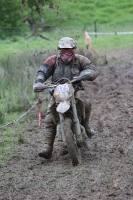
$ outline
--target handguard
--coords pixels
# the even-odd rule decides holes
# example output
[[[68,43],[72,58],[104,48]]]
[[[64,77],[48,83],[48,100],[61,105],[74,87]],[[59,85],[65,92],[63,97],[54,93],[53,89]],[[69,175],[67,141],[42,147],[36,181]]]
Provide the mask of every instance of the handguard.
[[[93,78],[94,72],[92,70],[88,69],[89,70],[85,70],[81,71],[80,75],[76,77],[75,76],[73,82],[79,81],[83,81],[88,80],[89,81],[90,79],[90,82]]]
[[[34,82],[33,87],[34,92],[41,92],[46,89],[51,88],[57,87],[55,86],[57,85],[47,83],[43,83],[37,82],[39,83],[35,83]]]
[[[37,82],[39,83],[34,83],[33,86],[33,91],[36,92],[41,92],[45,89],[44,85],[45,87],[44,83]]]

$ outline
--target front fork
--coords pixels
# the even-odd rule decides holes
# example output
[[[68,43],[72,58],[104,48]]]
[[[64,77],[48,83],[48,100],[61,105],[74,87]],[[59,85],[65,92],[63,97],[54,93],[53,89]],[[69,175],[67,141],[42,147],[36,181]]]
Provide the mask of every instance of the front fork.
[[[64,118],[63,114],[59,113],[60,122],[61,136],[64,144],[65,142],[66,144],[65,140],[64,127]]]
[[[74,96],[73,94],[72,99],[72,106],[73,120],[75,131],[77,139],[80,134],[81,136],[81,129],[79,120],[77,112],[76,103]]]
[[[74,130],[78,146],[82,146],[83,144],[83,137],[81,131],[81,127],[78,116],[77,112],[76,103],[74,95],[71,97],[71,103],[73,116]],[[60,113],[59,112],[60,123],[60,127],[62,134],[61,134],[63,142],[65,143],[65,139],[64,128],[64,115]]]

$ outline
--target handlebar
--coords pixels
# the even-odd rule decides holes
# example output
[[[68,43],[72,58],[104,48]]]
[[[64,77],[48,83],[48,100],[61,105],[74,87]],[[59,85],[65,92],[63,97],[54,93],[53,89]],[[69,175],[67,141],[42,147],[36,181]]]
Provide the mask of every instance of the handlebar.
[[[78,78],[76,77],[72,80],[67,79],[69,78],[62,78],[57,81],[53,83],[52,82],[50,83],[43,83],[42,86],[44,89],[51,88],[53,88],[57,86],[57,84],[60,84],[58,83],[62,84],[60,83],[62,80],[66,80],[66,82],[73,83],[82,79],[83,78]]]
[[[34,92],[40,92],[44,90],[49,88],[53,88],[57,86],[57,83],[58,85],[61,81],[65,80],[70,83],[73,83],[79,81],[83,79],[83,75],[82,77],[74,77],[74,79],[72,80],[67,79],[69,78],[62,78],[57,81],[58,82],[50,83],[35,83],[33,86]]]

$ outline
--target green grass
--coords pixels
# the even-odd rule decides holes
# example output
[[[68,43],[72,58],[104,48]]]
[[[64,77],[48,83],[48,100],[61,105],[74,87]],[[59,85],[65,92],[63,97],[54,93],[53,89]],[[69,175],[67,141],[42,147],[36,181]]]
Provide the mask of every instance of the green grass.
[[[0,129],[2,134],[0,136],[1,140],[0,138],[0,166],[1,168],[3,164],[7,159],[8,157],[8,160],[11,156],[12,149],[14,151],[16,147],[16,145],[20,145],[24,143],[25,142],[21,132],[22,127],[23,126],[18,123],[16,124],[14,125],[16,126],[10,127],[12,126],[8,127],[4,128],[5,129]]]
[[[55,0],[54,3],[54,9],[50,9],[48,5],[45,9],[45,17],[46,23],[51,23],[56,25],[57,26],[64,26],[62,27],[69,26],[82,26],[86,25],[88,26],[93,24],[95,19],[96,20],[101,24],[105,24],[105,19],[108,24],[117,25],[117,20],[119,19],[121,25],[127,23],[127,22],[132,23],[133,11],[133,1],[129,0],[128,2],[124,0],[118,1],[120,0],[108,0],[104,1],[98,0],[79,0],[77,1],[73,0],[65,1]]]
[[[116,49],[129,47],[133,46],[133,35],[108,35],[110,36],[105,35],[103,36],[99,36],[96,38],[94,38],[92,39],[93,45],[96,49],[99,52],[103,51],[107,50],[105,51]]]
[[[56,30],[55,33],[51,32],[49,33],[51,39],[52,37],[51,41],[42,40],[41,38],[37,37],[33,37],[28,40],[24,40],[23,38],[18,38],[18,41],[16,42],[9,42],[8,40],[0,42],[1,44],[0,52],[1,56],[12,54],[16,55],[21,56],[21,53],[25,52],[32,54],[33,57],[34,53],[38,51],[38,53],[42,54],[42,59],[40,62],[40,64],[43,60],[43,55],[45,59],[45,57],[48,53],[49,52],[58,53],[57,48],[57,47],[59,36],[60,34],[60,38],[64,37],[65,36],[69,36],[75,39],[77,43],[77,47],[80,48],[84,48],[84,38],[83,32],[82,30],[73,32],[66,31],[66,35],[63,31],[61,35],[60,30]],[[100,51],[104,49],[111,49],[120,47],[121,48],[123,47],[132,46],[133,42],[133,35],[117,35],[113,34],[115,35],[98,35],[96,38],[94,35],[90,35],[92,39],[92,43],[96,50]],[[125,28],[124,31],[126,31]],[[114,32],[115,34],[115,29]]]

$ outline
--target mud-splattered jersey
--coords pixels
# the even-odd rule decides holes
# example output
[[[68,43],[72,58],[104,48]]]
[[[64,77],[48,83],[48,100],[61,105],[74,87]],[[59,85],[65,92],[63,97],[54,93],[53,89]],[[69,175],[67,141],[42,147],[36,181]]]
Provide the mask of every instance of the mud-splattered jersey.
[[[75,54],[74,58],[71,62],[67,63],[62,62],[60,55],[54,55],[47,58],[41,66],[37,74],[36,80],[42,79],[40,80],[46,81],[50,76],[52,80],[52,81],[56,82],[58,80],[63,77],[67,78],[71,80],[73,79],[73,77],[80,75],[81,72],[83,72],[91,74],[88,79],[90,81],[91,81],[95,80],[98,74],[96,69],[94,65],[87,57],[77,54]],[[75,90],[83,89],[82,82],[80,81],[75,83],[74,82],[74,86]]]

